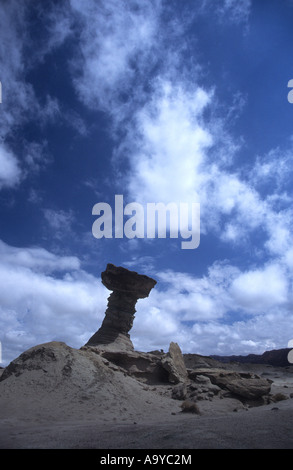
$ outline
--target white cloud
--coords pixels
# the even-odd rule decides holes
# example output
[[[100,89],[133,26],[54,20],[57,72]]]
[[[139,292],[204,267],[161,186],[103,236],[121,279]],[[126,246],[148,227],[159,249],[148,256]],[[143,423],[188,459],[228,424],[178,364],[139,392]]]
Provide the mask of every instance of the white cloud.
[[[169,271],[156,273],[159,281],[166,283],[166,288],[158,294],[157,304],[163,309],[180,318],[180,321],[203,322],[210,320],[221,318],[228,309],[229,300],[225,291],[225,287],[221,278],[215,274],[216,266],[210,270],[209,275],[201,278],[177,272]],[[230,276],[227,269],[226,278]]]
[[[128,137],[121,149],[121,153],[127,152],[131,167],[128,178],[128,190],[130,199],[146,203],[151,201],[162,202],[201,202],[201,233],[215,232],[222,237],[223,241],[239,240],[257,228],[266,224],[267,216],[271,214],[270,206],[250,184],[235,173],[230,173],[221,167],[227,163],[227,152],[233,154],[235,149],[229,140],[225,155],[216,135],[213,134],[213,125],[203,119],[204,112],[212,105],[213,94],[195,85],[192,90],[187,83],[182,82],[178,85],[159,78],[156,83],[151,100],[141,109],[137,110],[134,119],[134,125],[129,127]],[[222,149],[223,161],[221,161],[221,150],[217,154],[218,161],[214,157],[215,148]]]
[[[208,270],[208,275],[201,278],[188,274],[171,271],[159,272],[152,274],[159,282],[151,292],[149,298],[138,302],[136,319],[131,333],[135,346],[143,350],[167,348],[171,341],[177,341],[184,352],[193,352],[201,354],[238,354],[261,353],[269,349],[286,347],[288,340],[288,327],[292,306],[292,290],[281,265],[266,265],[261,268],[244,272],[228,264],[216,263]]]
[[[280,266],[276,264],[270,264],[262,269],[251,270],[241,274],[234,280],[231,286],[230,292],[237,304],[247,312],[251,312],[254,313],[259,312],[263,313],[275,307],[281,306],[288,301],[288,286],[287,277]]]
[[[20,157],[15,155],[8,145],[8,137],[11,138],[17,127],[30,119],[38,119],[40,124],[53,119],[58,113],[58,101],[48,96],[43,107],[39,102],[32,85],[27,81],[26,76],[28,65],[32,68],[32,63],[28,61],[27,48],[30,43],[27,18],[28,2],[19,2],[15,0],[1,2],[0,14],[0,79],[2,86],[1,118],[0,137],[0,189],[7,186],[12,187],[16,186],[20,180]],[[25,157],[22,163],[22,179],[28,176],[30,171],[41,165],[40,159],[36,158],[36,153],[32,146],[39,146],[39,151],[42,144],[25,142],[24,151],[30,147],[30,151]]]
[[[201,202],[201,234],[214,233],[225,243],[238,245],[251,243],[251,237],[258,230],[262,230],[265,238],[261,251],[274,255],[284,254],[284,238],[288,239],[290,215],[280,212],[279,203],[288,208],[292,198],[277,190],[268,194],[263,192],[262,182],[266,174],[273,172],[279,188],[290,165],[291,157],[290,151],[279,158],[282,150],[276,149],[263,158],[259,157],[250,173],[243,171],[230,173],[235,154],[241,146],[227,131],[228,116],[219,117],[214,121],[206,119],[207,112],[216,105],[214,92],[197,85],[198,63],[193,66],[193,84],[190,78],[190,70],[186,74],[177,43],[175,49],[171,43],[165,48],[170,28],[158,34],[161,23],[162,6],[160,0],[141,5],[136,2],[122,2],[119,6],[113,1],[96,3],[91,1],[71,0],[71,10],[79,15],[80,46],[81,56],[72,63],[73,81],[81,99],[89,106],[106,110],[118,127],[123,123],[126,132],[115,153],[117,167],[126,159],[130,167],[128,174],[122,173],[123,188],[126,180],[129,199],[143,202]],[[251,0],[225,0],[214,3],[213,10],[222,21],[247,22],[251,7]],[[148,76],[146,66],[160,61],[169,65],[159,67],[157,77],[148,80],[148,92],[141,86],[134,85],[134,76],[137,84],[142,77]],[[201,2],[201,13],[207,15],[211,9],[209,2]],[[178,33],[182,37],[182,24],[177,27]],[[122,120],[127,116],[127,123]],[[229,107],[227,114],[232,113]]]
[[[214,0],[212,4],[209,0],[202,0],[202,10],[205,14],[209,13],[211,14],[215,14],[221,22],[241,24],[242,23],[247,24],[251,9],[251,0]]]
[[[47,223],[50,228],[54,238],[58,239],[62,239],[69,234],[72,233],[72,226],[75,220],[74,214],[72,210],[66,211],[62,210],[44,209],[44,216]]]
[[[96,278],[80,269],[80,261],[75,257],[67,257],[57,256],[41,248],[24,248],[10,247],[1,241],[0,286],[0,303],[1,307],[0,324],[1,339],[3,351],[3,361],[7,362],[15,357],[25,349],[39,343],[54,340],[64,341],[76,348],[84,344],[99,326],[106,308],[106,299],[109,293]]]
[[[284,315],[279,320],[278,315],[271,318],[267,315],[262,315],[243,321],[237,321],[230,324],[223,324],[215,322],[211,323],[201,324],[196,323],[192,329],[194,341],[196,343],[196,350],[199,354],[240,355],[246,355],[251,353],[260,354],[267,350],[281,348],[286,346],[288,335],[288,325],[289,315]],[[277,333],[274,331],[277,323],[278,327]]]
[[[292,287],[288,283],[282,267],[277,265],[268,265],[258,269],[243,272],[227,263],[214,263],[203,277],[167,270],[150,273],[158,282],[148,298],[139,300],[136,307],[137,311],[131,336],[137,350],[168,349],[170,341],[178,341],[183,351],[205,354],[246,354],[252,351],[258,353],[273,347],[284,347],[288,341],[288,323],[292,306]],[[98,279],[82,270],[77,257],[61,257],[40,248],[16,248],[1,242],[0,287],[0,328],[4,362],[8,361],[29,347],[42,342],[54,340],[64,341],[76,348],[82,346],[99,327],[103,319],[109,292]],[[239,320],[238,312],[244,314],[243,320]]]
[[[66,256],[60,257],[42,248],[37,247],[27,248],[12,247],[0,240],[0,247],[1,263],[3,264],[23,268],[31,269],[45,273],[48,273],[56,271],[71,271],[80,269],[80,263],[78,258],[73,256]]]
[[[279,147],[271,150],[266,154],[262,156],[258,155],[249,176],[251,183],[262,192],[266,192],[268,187],[271,195],[275,191],[280,196],[285,193],[287,187],[289,190],[292,173],[293,148],[290,145],[289,148],[285,150]]]
[[[285,264],[291,271],[292,273],[293,267],[293,248],[291,247],[285,252],[284,256],[284,260]]]
[[[195,85],[192,91],[188,83],[174,84],[161,78],[155,82],[151,100],[134,114],[133,124],[128,126],[128,136],[117,155],[128,154],[130,169],[127,180],[130,199],[141,202],[201,202],[201,235],[213,233],[225,243],[233,242],[235,246],[252,243],[253,235],[259,231],[263,232],[263,244],[260,248],[264,256],[284,255],[290,246],[291,233],[293,214],[291,208],[292,198],[285,195],[281,198],[277,193],[265,194],[258,190],[255,183],[259,178],[259,159],[256,164],[256,171],[254,179],[250,180],[251,173],[229,171],[227,167],[231,159],[227,157],[227,153],[233,155],[235,148],[230,138],[224,144],[226,152],[225,156],[217,135],[213,133],[213,124],[203,118],[204,113],[212,104],[212,94]],[[278,180],[284,180],[288,165],[288,155],[285,151],[284,164],[279,167]],[[218,160],[215,159],[215,148],[220,148],[218,154]]]
[[[81,56],[73,61],[72,65],[75,72],[75,86],[82,100],[90,107],[100,107],[111,113],[112,107],[117,111],[117,98],[121,92],[126,93],[132,93],[132,80],[142,67],[146,66],[146,56],[151,60],[149,53],[150,47],[155,44],[157,29],[157,12],[160,7],[160,0],[153,0],[148,2],[126,1],[117,2],[112,0],[103,1],[98,3],[91,0],[84,1],[76,0],[71,0],[70,4],[73,12],[78,15],[79,23],[82,27],[81,32],[80,50]]]
[[[28,142],[25,141],[23,145],[24,151],[24,161],[26,165],[25,173],[32,172],[37,173],[42,169],[47,166],[51,159],[49,155],[47,150],[48,142],[45,140],[41,142],[32,141]]]
[[[12,187],[19,183],[21,178],[21,172],[18,161],[14,154],[2,143],[0,143],[0,189],[3,187]]]
[[[202,113],[212,98],[205,90],[198,88],[187,93],[181,85],[175,86],[168,82],[159,80],[153,98],[143,109],[138,111],[136,117],[136,127],[130,131],[128,147],[131,166],[131,174],[129,184],[129,193],[134,200],[145,202],[150,202],[150,194],[154,202],[197,202],[199,198],[199,192],[206,176],[200,170],[204,157],[204,150],[212,145],[212,138],[210,134],[201,124],[199,120]]]
[[[250,13],[251,5],[251,0],[224,0],[221,5],[218,6],[218,13],[222,16],[228,17],[237,23],[247,20]]]
[[[89,107],[102,108],[110,114],[115,125],[120,125],[127,115],[126,136],[116,151],[116,162],[127,158],[131,168],[128,175],[122,174],[123,183],[127,177],[128,196],[133,200],[144,202],[154,201],[167,202],[194,202],[199,200],[201,204],[201,232],[218,231],[222,227],[221,240],[236,243],[264,223],[268,210],[267,206],[253,186],[236,174],[230,174],[222,168],[234,162],[232,157],[239,147],[227,132],[220,132],[218,128],[224,129],[224,116],[221,125],[206,121],[204,114],[213,104],[213,92],[191,83],[190,76],[186,73],[178,55],[178,46],[164,50],[167,40],[163,32],[157,37],[161,20],[162,6],[160,1],[153,1],[144,5],[136,2],[122,2],[119,6],[113,1],[96,3],[92,1],[70,0],[72,12],[79,14],[78,26],[80,34],[80,56],[72,62],[73,81],[80,97]],[[218,15],[230,15],[234,22],[248,17],[251,1],[236,2],[232,0],[217,2],[216,11]],[[162,56],[169,66],[159,68],[158,75],[148,83],[148,94],[140,87],[135,86],[132,78],[142,78],[152,62],[157,63]],[[204,1],[201,9],[207,14],[209,7]],[[227,214],[231,218],[223,223],[223,219]],[[231,222],[232,215],[237,221]],[[195,64],[193,71],[198,70]],[[125,97],[131,95],[130,100]]]
[[[1,133],[2,139],[11,130],[11,126],[20,120],[27,105],[31,100],[31,88],[23,79],[24,70],[23,53],[23,49],[26,33],[24,25],[25,23],[24,18],[26,7],[23,1],[20,6],[19,2],[12,0],[11,2],[2,2],[0,13],[0,29],[1,33],[0,50],[0,63],[2,90],[1,117]]]
[[[46,43],[41,51],[41,58],[46,54],[51,52],[59,47],[64,44],[65,41],[72,38],[74,34],[74,25],[73,27],[74,20],[72,17],[71,12],[67,5],[60,3],[58,4],[50,5],[47,12],[46,21],[46,25],[48,36]]]

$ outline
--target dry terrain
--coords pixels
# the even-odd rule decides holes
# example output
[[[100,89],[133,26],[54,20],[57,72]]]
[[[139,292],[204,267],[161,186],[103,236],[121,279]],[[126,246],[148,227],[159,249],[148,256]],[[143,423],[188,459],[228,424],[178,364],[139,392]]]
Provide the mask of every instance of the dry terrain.
[[[194,368],[188,370],[193,378],[187,380],[187,385],[160,381],[157,376],[151,381],[149,375],[141,373],[146,358],[137,353],[136,366],[132,365],[130,370],[89,349],[76,350],[62,343],[53,342],[31,348],[5,368],[0,383],[0,448],[88,448],[111,449],[184,449],[215,448],[293,448],[293,367],[277,367],[253,364],[222,364],[195,356]],[[224,380],[228,371],[237,386],[253,373],[262,379],[269,379],[271,387],[269,395],[258,400],[245,400],[226,389],[213,384],[216,374]],[[181,406],[186,397],[186,389],[197,405],[197,413],[183,412]],[[243,374],[239,380],[238,373]],[[234,375],[238,377],[236,384]]]

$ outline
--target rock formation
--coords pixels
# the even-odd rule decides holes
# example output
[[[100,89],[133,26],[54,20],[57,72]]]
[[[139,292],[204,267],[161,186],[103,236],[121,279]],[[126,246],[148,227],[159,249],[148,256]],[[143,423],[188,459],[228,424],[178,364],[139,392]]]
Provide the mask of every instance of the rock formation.
[[[185,381],[188,377],[181,350],[177,343],[170,343],[169,353],[144,353],[135,351],[130,338],[129,332],[133,324],[136,303],[138,299],[147,298],[151,290],[156,284],[155,280],[151,278],[112,264],[108,264],[106,270],[101,274],[102,282],[108,289],[113,291],[108,298],[108,305],[103,322],[100,328],[81,349],[94,348],[103,357],[124,370],[129,374],[146,383],[171,383],[176,384]]]
[[[211,357],[205,357],[194,354],[187,354],[183,357],[180,347],[177,343],[171,342],[168,353],[156,351],[146,353],[135,351],[129,333],[133,323],[137,299],[148,297],[151,290],[156,284],[155,280],[151,278],[112,264],[108,264],[106,270],[101,274],[102,282],[109,290],[113,291],[108,298],[108,305],[103,322],[100,328],[81,349],[85,350],[94,348],[100,356],[139,381],[149,384],[159,384],[170,383],[174,385],[172,397],[179,400],[188,399],[192,401],[209,400],[213,397],[228,394],[242,400],[255,400],[268,395],[271,387],[271,382],[251,373],[242,373],[219,367],[220,363]]]
[[[169,381],[176,384],[180,382],[186,381],[188,377],[187,371],[181,350],[177,343],[171,342],[169,348],[169,352],[162,359],[162,365],[164,369],[168,371],[169,375]]]
[[[234,395],[243,399],[251,400],[258,399],[270,393],[271,385],[271,381],[261,377],[256,374],[249,372],[238,372],[229,370],[225,370],[217,368],[207,368],[203,369],[197,369],[189,371],[189,378],[196,383],[202,385],[203,382],[206,389],[210,389],[212,386],[219,390],[227,391]]]
[[[106,270],[101,274],[102,282],[109,290],[113,291],[108,298],[108,305],[103,322],[100,328],[87,342],[86,346],[101,346],[105,347],[110,346],[111,350],[134,350],[133,345],[130,339],[129,332],[133,325],[134,315],[136,311],[135,307],[137,300],[148,297],[151,290],[156,284],[155,280],[147,276],[138,274],[137,272],[131,271],[122,267],[117,267],[112,264],[108,264]]]
[[[168,353],[155,353],[149,352],[147,353],[135,351],[116,350],[112,348],[112,342],[109,347],[110,348],[100,350],[99,353],[102,357],[121,368],[129,375],[134,377],[139,381],[150,384],[158,384],[169,383],[174,384],[183,383],[188,380],[188,375],[181,350],[177,343],[171,342]],[[87,349],[86,345],[81,349]]]

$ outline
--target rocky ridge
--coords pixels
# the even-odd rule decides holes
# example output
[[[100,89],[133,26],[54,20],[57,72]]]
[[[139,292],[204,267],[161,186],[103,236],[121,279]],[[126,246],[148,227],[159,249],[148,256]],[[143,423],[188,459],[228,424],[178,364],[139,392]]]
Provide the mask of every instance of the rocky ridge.
[[[249,363],[250,364],[268,364],[274,366],[281,367],[285,367],[290,366],[288,359],[288,354],[291,349],[289,348],[284,348],[280,349],[265,351],[262,355],[255,354],[251,354],[244,356],[239,355],[225,356],[212,355],[210,357],[219,361],[225,363],[237,362],[243,364]]]

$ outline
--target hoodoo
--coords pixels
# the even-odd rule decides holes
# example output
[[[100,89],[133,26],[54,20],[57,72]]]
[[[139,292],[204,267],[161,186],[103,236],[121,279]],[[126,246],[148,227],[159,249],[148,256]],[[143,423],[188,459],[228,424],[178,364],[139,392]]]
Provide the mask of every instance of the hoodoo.
[[[135,306],[138,299],[147,298],[152,288],[156,285],[156,281],[148,276],[139,274],[122,267],[117,267],[112,264],[108,264],[106,269],[101,275],[102,282],[106,288],[112,291],[108,299],[108,304],[104,319],[100,328],[89,340],[86,344],[86,346],[110,345],[112,350],[133,350],[134,348],[130,338],[129,332],[133,325],[134,315],[136,311]]]

